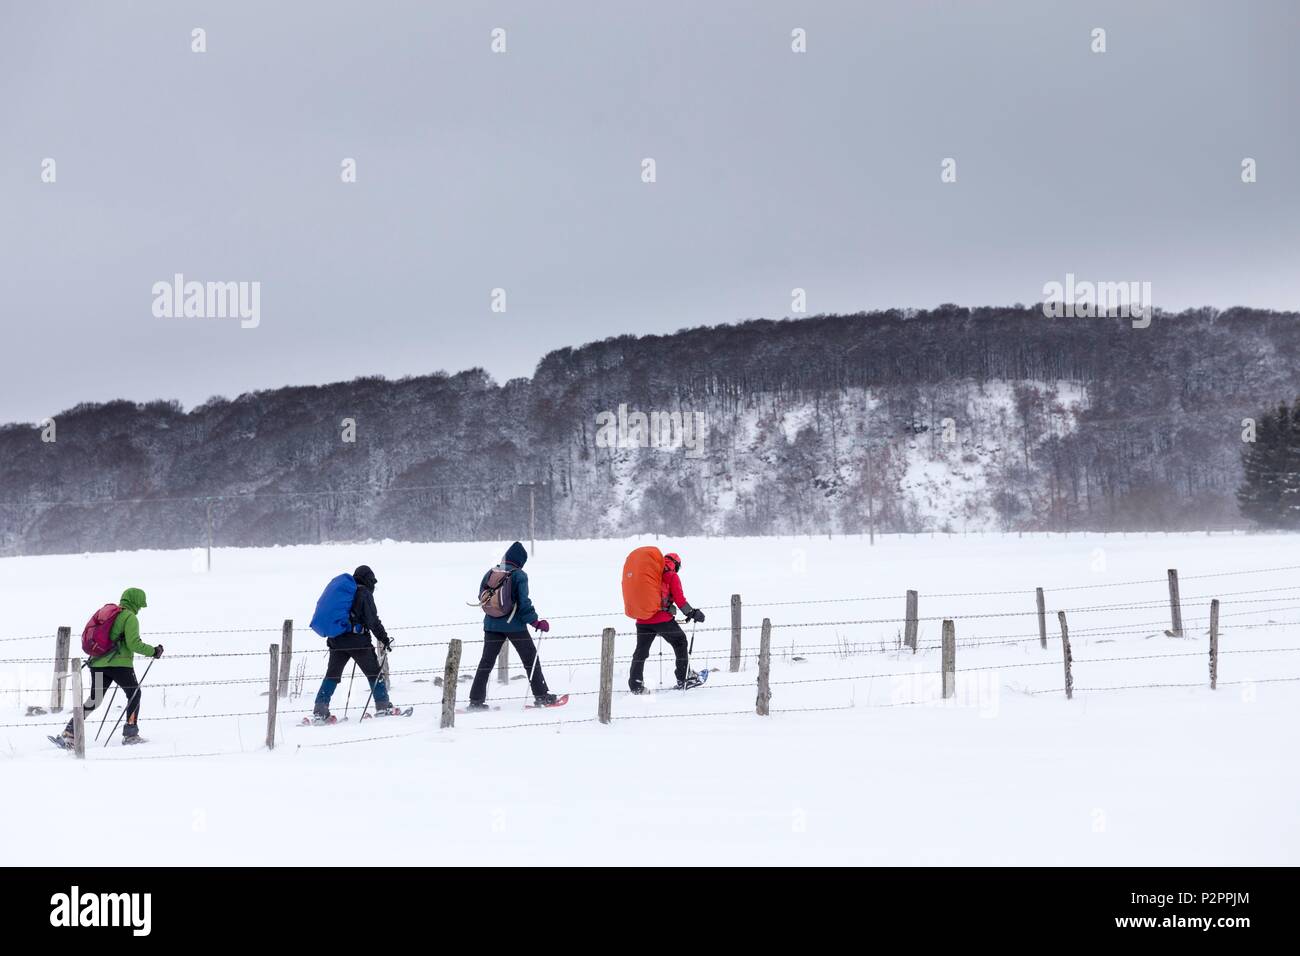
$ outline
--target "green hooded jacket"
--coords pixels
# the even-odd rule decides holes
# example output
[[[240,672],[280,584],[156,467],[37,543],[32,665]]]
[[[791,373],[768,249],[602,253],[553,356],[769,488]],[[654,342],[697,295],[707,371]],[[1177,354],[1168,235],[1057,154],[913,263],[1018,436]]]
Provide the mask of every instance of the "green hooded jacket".
[[[110,634],[115,646],[108,654],[90,661],[89,666],[93,668],[124,667],[133,667],[133,659],[136,654],[152,657],[156,648],[140,640],[140,630],[137,612],[147,606],[145,591],[137,588],[128,588],[121,596],[119,603],[122,609],[114,621]]]

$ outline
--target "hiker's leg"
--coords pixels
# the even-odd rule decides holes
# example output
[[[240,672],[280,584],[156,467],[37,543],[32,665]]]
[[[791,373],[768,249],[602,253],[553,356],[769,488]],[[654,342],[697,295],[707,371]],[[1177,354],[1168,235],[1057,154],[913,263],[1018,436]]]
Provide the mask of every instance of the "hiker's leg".
[[[675,676],[678,683],[683,682],[686,678],[688,667],[688,642],[685,634],[677,622],[673,621],[658,625],[661,629],[659,633],[672,648],[675,655]]]
[[[634,690],[643,684],[643,668],[656,636],[655,632],[649,625],[637,624],[637,641],[629,673],[629,687]]]
[[[474,703],[483,703],[486,699],[486,689],[489,676],[495,666],[499,653],[505,642],[504,634],[485,631],[483,652],[470,691],[470,701]]]
[[[89,714],[99,706],[105,698],[105,694],[112,681],[105,673],[105,668],[88,668],[90,679],[90,696],[83,702],[83,714]],[[71,718],[65,728],[64,735],[71,736],[74,732],[75,718]]]
[[[110,668],[89,668],[90,674],[91,690],[89,698],[83,704],[83,713],[88,714],[104,702],[113,682]]]
[[[327,709],[333,694],[339,684],[344,668],[351,657],[348,651],[331,649],[328,660],[326,673],[315,699],[315,709]]]
[[[133,668],[128,667],[112,668],[111,679],[118,684],[125,697],[126,715],[124,726],[124,733],[126,725],[134,728],[138,721],[138,717],[141,701],[141,690]]]
[[[373,647],[368,646],[363,648],[352,651],[351,656],[370,684],[377,709],[381,709],[389,705],[389,700],[387,688],[381,676],[381,669],[376,652]]]
[[[530,635],[526,631],[510,634],[509,638],[519,656],[525,674],[530,674],[530,686],[534,697],[548,692],[548,688],[542,672],[541,662],[537,660],[536,646]]]

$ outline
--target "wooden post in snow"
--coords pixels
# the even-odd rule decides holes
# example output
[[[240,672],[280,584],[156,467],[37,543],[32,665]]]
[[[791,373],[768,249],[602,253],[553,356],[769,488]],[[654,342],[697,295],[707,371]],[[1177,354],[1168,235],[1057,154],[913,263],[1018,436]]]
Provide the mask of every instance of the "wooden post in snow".
[[[756,703],[756,713],[761,716],[768,716],[771,696],[770,685],[770,632],[771,628],[770,619],[763,618],[761,629],[758,669],[758,687]]]
[[[441,730],[454,727],[457,691],[457,685],[461,654],[462,643],[460,639],[450,639],[443,677],[443,685],[442,710],[440,724]]]
[[[279,663],[279,646],[272,643],[269,647],[269,656],[270,662],[268,692],[268,715],[266,745],[268,750],[273,750],[275,742],[275,725],[279,691],[278,687],[280,670]]]
[[[955,622],[950,619],[944,619],[942,626],[942,695],[944,699],[955,697]]]
[[[70,662],[73,687],[72,692],[74,696],[73,705],[73,719],[75,740],[74,747],[75,756],[79,759],[85,759],[85,735],[83,690],[81,674],[82,666],[82,661],[80,657],[73,657]]]
[[[498,658],[498,662],[497,677],[498,683],[504,685],[509,683],[509,655],[511,643],[508,639],[503,639],[502,646]]]
[[[1171,637],[1183,637],[1183,630],[1179,593],[1178,574],[1177,569],[1169,569],[1168,574],[1171,620]]]
[[[731,646],[729,668],[729,672],[738,672],[740,668],[741,656],[742,601],[740,594],[732,594],[731,599]]]
[[[65,694],[65,683],[68,670],[70,647],[70,627],[58,627],[56,634],[56,645],[54,661],[54,679],[51,691],[51,701],[50,708],[52,712],[57,713],[61,711],[63,707]]]
[[[1219,599],[1213,599],[1210,608],[1210,685],[1212,690],[1217,689],[1218,642]]]
[[[907,590],[906,595],[905,628],[904,643],[912,649],[914,654],[917,649],[918,621],[918,592],[914,590]]]
[[[603,724],[610,724],[612,716],[613,672],[615,636],[616,632],[613,627],[603,628],[601,648],[600,679],[598,709],[598,721]]]
[[[1036,599],[1038,623],[1040,634],[1040,642],[1043,649],[1047,649],[1047,632],[1044,590],[1040,587],[1036,589]]]
[[[293,619],[287,619],[283,622],[282,631],[280,666],[278,680],[278,696],[285,699],[289,696],[293,635]]]
[[[1058,617],[1062,643],[1065,686],[1065,692],[1067,699],[1072,699],[1073,689],[1072,666],[1072,657],[1065,611],[1058,611]]]

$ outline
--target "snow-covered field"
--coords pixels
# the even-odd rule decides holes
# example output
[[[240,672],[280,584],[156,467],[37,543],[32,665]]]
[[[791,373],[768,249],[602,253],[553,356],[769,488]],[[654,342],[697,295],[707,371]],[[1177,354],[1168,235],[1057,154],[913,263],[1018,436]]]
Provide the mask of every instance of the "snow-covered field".
[[[842,538],[692,539],[656,542],[683,554],[686,596],[710,614],[696,634],[694,666],[721,667],[703,689],[639,699],[618,692],[611,726],[595,723],[600,628],[620,628],[615,685],[622,692],[632,643],[620,612],[619,568],[633,541],[542,541],[527,567],[537,608],[554,623],[541,651],[551,689],[575,695],[563,710],[523,711],[524,682],[488,685],[501,712],[459,717],[455,730],[439,731],[434,674],[441,674],[448,637],[466,640],[462,674],[473,672],[481,629],[465,602],[506,544],[375,544],[216,551],[210,574],[199,552],[150,552],[0,559],[5,611],[0,646],[0,858],[7,865],[93,863],[86,807],[116,804],[137,864],[842,864],[1295,864],[1300,861],[1300,538],[1285,535],[1014,535]],[[148,746],[92,748],[81,763],[45,741],[67,715],[24,717],[28,704],[48,705],[54,628],[74,628],[128,585],[147,590],[142,636],[168,650],[149,675],[140,724]],[[399,644],[392,657],[394,701],[417,705],[413,718],[297,727],[323,672],[323,643],[305,627],[325,580],[364,561],[378,572],[378,609]],[[286,617],[297,621],[295,661],[306,660],[304,697],[282,702],[277,749],[265,751],[267,651]],[[757,627],[764,615],[773,620],[772,716],[754,715]],[[957,697],[939,699],[939,617],[956,617]],[[744,596],[744,667],[728,673],[729,594]],[[1220,689],[1208,689],[1208,603],[1222,598]],[[905,589],[920,591],[920,653],[899,648]],[[1066,701],[1055,611],[1067,609],[1074,654],[1075,699]],[[1165,568],[1180,569],[1186,638],[1170,638]],[[1047,589],[1050,647],[1038,646],[1033,587]],[[657,649],[645,670],[648,684],[660,683]],[[360,679],[351,694],[353,718],[366,693]],[[343,710],[347,678],[333,705]]]

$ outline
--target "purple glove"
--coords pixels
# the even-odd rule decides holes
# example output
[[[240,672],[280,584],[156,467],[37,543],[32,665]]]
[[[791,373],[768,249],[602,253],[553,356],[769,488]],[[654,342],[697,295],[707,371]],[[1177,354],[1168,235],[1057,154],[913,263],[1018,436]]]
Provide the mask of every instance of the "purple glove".
[[[548,621],[544,619],[540,619],[531,625],[538,631],[544,633],[549,632],[550,626]]]

